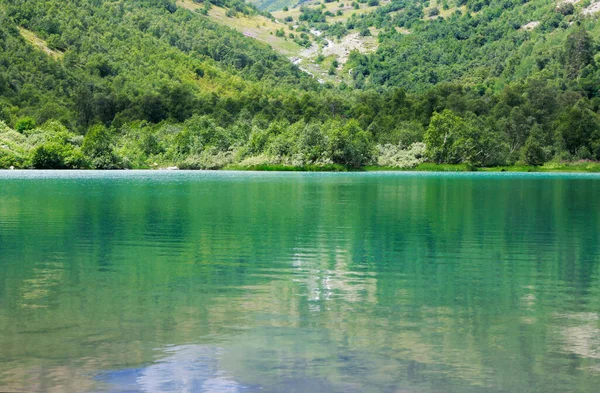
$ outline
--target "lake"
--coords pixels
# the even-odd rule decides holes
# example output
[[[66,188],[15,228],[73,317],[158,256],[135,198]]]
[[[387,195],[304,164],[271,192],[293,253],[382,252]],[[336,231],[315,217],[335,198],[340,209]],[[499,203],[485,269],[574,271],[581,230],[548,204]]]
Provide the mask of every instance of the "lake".
[[[600,175],[437,173],[283,173],[127,171],[117,172],[4,171],[0,173],[0,392],[375,392],[408,393],[598,392],[600,377]]]

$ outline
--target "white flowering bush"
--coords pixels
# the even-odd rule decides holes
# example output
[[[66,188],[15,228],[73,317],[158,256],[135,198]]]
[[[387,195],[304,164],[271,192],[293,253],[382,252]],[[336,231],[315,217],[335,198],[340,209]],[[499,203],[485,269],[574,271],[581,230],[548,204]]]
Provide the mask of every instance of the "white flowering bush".
[[[390,144],[381,145],[377,145],[377,164],[380,166],[397,168],[402,169],[407,169],[414,168],[425,160],[426,145],[421,142],[415,142],[407,148],[403,148],[403,146]]]
[[[232,148],[226,151],[222,151],[215,147],[210,147],[198,154],[194,154],[187,157],[176,165],[181,169],[220,169],[235,162],[236,150]]]

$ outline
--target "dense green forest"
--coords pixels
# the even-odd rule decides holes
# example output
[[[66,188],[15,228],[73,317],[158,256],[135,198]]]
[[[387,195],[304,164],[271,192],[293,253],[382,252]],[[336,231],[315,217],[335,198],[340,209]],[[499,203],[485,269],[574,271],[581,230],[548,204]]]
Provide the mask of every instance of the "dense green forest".
[[[320,28],[326,37],[341,37],[354,31],[377,35],[378,49],[371,53],[350,52],[347,63],[333,66],[331,72],[350,75],[351,83],[321,83],[266,45],[222,25],[200,12],[194,12],[168,0],[73,0],[0,0],[0,168],[145,168],[171,166],[200,169],[281,165],[315,168],[355,168],[371,165],[411,168],[423,162],[479,166],[523,164],[531,165],[600,159],[600,75],[597,38],[600,32],[596,17],[586,11],[590,3],[562,4],[544,0],[460,0],[435,4],[404,0],[383,3],[372,12],[351,15],[343,22],[328,22],[327,17],[304,21],[307,28]],[[233,11],[228,16],[262,12],[237,0],[214,1],[204,7],[224,6]]]

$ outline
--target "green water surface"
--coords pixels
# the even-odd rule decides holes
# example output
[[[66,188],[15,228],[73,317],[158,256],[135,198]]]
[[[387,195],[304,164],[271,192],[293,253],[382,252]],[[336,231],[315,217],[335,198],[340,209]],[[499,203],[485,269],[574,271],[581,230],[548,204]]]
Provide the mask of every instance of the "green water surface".
[[[114,172],[68,172],[0,171],[0,392],[363,392],[422,393],[443,392],[538,393],[599,392],[600,384],[600,175],[379,173]]]

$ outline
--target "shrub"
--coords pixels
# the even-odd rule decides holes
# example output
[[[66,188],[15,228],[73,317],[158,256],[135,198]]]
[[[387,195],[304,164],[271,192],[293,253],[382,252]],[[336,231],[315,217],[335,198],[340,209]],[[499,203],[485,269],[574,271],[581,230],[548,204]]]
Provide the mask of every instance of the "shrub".
[[[18,168],[23,167],[24,161],[23,157],[19,155],[11,150],[4,148],[0,145],[0,169],[7,169],[13,166]]]
[[[48,142],[35,148],[32,155],[32,166],[37,169],[79,169],[87,167],[87,164],[85,158],[79,149],[67,144],[66,145],[55,142]]]
[[[220,169],[235,162],[236,152],[234,149],[226,151],[221,151],[214,147],[207,148],[199,154],[195,154],[187,157],[183,160],[177,163],[177,166],[181,169],[207,169],[211,170]]]
[[[36,125],[36,121],[33,118],[29,117],[23,117],[18,120],[15,124],[15,130],[21,133],[34,129]]]
[[[564,2],[559,5],[556,9],[557,12],[565,16],[573,14],[575,12],[575,8],[573,4],[572,3]]]
[[[537,166],[545,164],[546,158],[545,153],[542,146],[534,135],[530,135],[526,141],[522,151],[522,158],[525,163],[529,165]]]
[[[349,167],[360,167],[368,164],[372,161],[374,147],[372,143],[370,134],[362,129],[356,120],[351,120],[343,125],[336,121],[331,122],[327,125],[328,131],[328,156],[333,163],[343,165]]]
[[[395,145],[389,144],[377,146],[378,153],[377,162],[378,166],[383,166],[404,169],[408,169],[413,168],[425,161],[426,145],[421,142],[415,142],[407,149],[403,149],[401,145]]]
[[[436,7],[432,8],[428,11],[428,16],[430,17],[434,17],[439,15],[440,13],[439,9]]]
[[[83,153],[90,159],[92,167],[96,169],[117,169],[123,166],[120,159],[115,153],[113,149],[113,133],[105,127],[100,125],[97,125],[90,128],[84,138],[82,149]]]

